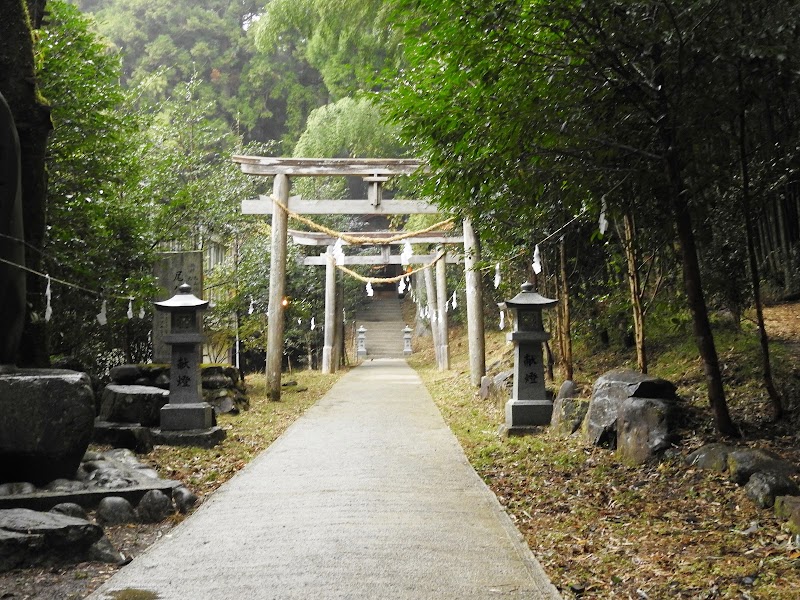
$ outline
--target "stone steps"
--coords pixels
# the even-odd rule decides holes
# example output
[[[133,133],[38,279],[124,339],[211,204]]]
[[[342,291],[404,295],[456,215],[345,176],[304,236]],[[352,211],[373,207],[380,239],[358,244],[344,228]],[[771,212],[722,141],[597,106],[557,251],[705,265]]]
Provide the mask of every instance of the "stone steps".
[[[367,354],[367,358],[402,358],[404,345],[403,338],[403,330],[406,325],[402,318],[402,308],[401,301],[395,297],[380,297],[376,296],[362,309],[356,315],[357,328],[362,326],[367,330],[365,335]]]

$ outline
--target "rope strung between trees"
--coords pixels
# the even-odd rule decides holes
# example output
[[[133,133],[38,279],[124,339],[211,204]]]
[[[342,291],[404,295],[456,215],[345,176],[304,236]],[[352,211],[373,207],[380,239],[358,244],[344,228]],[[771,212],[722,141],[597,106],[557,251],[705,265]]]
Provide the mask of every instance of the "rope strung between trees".
[[[278,200],[274,195],[270,195],[271,200],[284,211],[289,217],[305,224],[315,230],[328,235],[332,237],[339,238],[351,245],[359,245],[366,244],[383,245],[398,241],[401,241],[421,234],[428,233],[451,223],[455,220],[455,217],[451,217],[420,230],[411,232],[403,232],[389,238],[380,238],[356,236],[351,235],[328,228],[292,211],[285,205]]]

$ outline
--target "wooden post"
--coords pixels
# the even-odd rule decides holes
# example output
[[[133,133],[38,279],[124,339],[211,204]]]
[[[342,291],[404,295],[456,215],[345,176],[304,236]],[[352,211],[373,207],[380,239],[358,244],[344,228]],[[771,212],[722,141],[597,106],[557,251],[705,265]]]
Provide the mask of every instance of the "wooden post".
[[[343,272],[337,272],[335,280],[335,309],[333,322],[334,324],[334,350],[332,356],[335,371],[346,363],[346,357],[345,346],[346,342],[344,316],[344,297]]]
[[[431,331],[437,366],[441,366],[440,330],[438,324],[438,308],[437,297],[435,289],[434,276],[431,268],[426,268],[424,274],[426,289],[426,296],[430,317],[430,323]]]
[[[439,370],[449,370],[450,366],[448,323],[447,308],[448,296],[446,278],[446,250],[443,246],[438,249],[443,256],[436,264],[436,287],[438,311],[438,324],[440,332],[440,357]]]
[[[337,366],[334,361],[335,335],[337,321],[336,304],[336,269],[332,246],[328,246],[326,257],[324,335],[322,361],[322,367],[321,369],[323,374],[330,374],[336,372]]]
[[[281,381],[284,323],[284,310],[283,301],[285,293],[285,278],[286,270],[288,214],[276,204],[288,205],[290,183],[286,174],[279,174],[274,177],[270,277],[267,349],[267,387],[269,400],[279,401],[281,394]]]
[[[480,260],[480,252],[479,241],[469,219],[465,219],[463,223],[464,239],[467,315],[468,338],[470,365],[470,381],[475,388],[480,386],[482,377],[486,374],[483,301],[482,286],[482,275],[477,266]]]

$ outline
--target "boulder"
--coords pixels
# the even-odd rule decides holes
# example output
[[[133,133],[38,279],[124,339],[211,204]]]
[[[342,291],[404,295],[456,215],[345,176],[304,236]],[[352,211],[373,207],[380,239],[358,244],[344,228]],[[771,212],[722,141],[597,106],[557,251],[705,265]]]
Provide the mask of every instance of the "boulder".
[[[602,375],[593,386],[591,399],[584,423],[584,436],[592,445],[614,448],[617,440],[617,421],[620,404],[625,400],[632,397],[665,400],[674,400],[676,387],[668,381],[628,370],[616,370]]]
[[[763,449],[742,448],[728,453],[728,471],[730,480],[739,485],[745,485],[753,474],[759,472],[792,475],[798,471],[795,466],[772,453]]]
[[[103,525],[112,525],[132,523],[137,520],[134,510],[130,502],[124,498],[117,496],[107,496],[101,500],[98,506],[96,514],[97,521]]]
[[[107,537],[103,536],[88,549],[88,558],[94,561],[112,564],[123,565],[126,561],[125,556],[113,547],[113,545]]]
[[[789,519],[794,515],[797,515],[797,522],[800,523],[800,496],[796,495],[787,495],[785,496],[776,496],[774,504],[774,510],[775,514],[778,518]]]
[[[617,452],[622,461],[631,464],[643,464],[670,446],[675,436],[675,407],[672,401],[659,399],[634,397],[623,400],[620,405],[617,427]]]
[[[179,486],[173,489],[173,497],[176,507],[181,514],[187,513],[198,501],[198,497],[187,488],[184,486]]]
[[[712,443],[704,446],[696,450],[688,455],[686,461],[689,465],[704,469],[710,469],[722,473],[727,471],[728,467],[728,454],[736,449],[721,443]]]
[[[792,496],[799,494],[800,490],[796,484],[785,474],[772,472],[756,472],[751,475],[745,487],[745,491],[748,497],[758,506],[762,508],[770,508],[774,506],[776,497],[785,495]]]
[[[142,370],[137,365],[131,364],[123,364],[111,368],[109,372],[109,376],[112,382],[123,385],[130,385],[143,378]]]
[[[78,504],[70,502],[64,502],[56,505],[48,511],[51,512],[84,520],[88,520],[88,516],[84,508]]]
[[[157,523],[164,520],[174,512],[171,500],[167,495],[160,491],[156,490],[150,490],[141,499],[136,509],[136,514],[140,522],[145,523]]]
[[[136,423],[146,427],[157,427],[159,423],[160,410],[169,400],[169,391],[153,386],[109,384],[105,388],[102,394],[101,406],[98,420],[103,422]]]
[[[0,374],[0,482],[17,481],[29,481],[35,484],[43,484],[58,478],[69,478],[74,475],[91,440],[95,413],[94,396],[87,374],[64,370],[40,369],[21,369]]]
[[[577,393],[577,389],[574,382],[567,380],[562,384],[554,401],[552,417],[551,418],[551,429],[554,433],[567,436],[571,435],[580,429],[582,423],[588,410],[589,404],[589,398],[576,398]]]
[[[41,512],[25,509],[0,510],[0,572],[19,567],[43,563],[52,558],[70,558],[74,560],[85,554],[91,546],[104,536],[102,528],[85,520],[51,512]]]

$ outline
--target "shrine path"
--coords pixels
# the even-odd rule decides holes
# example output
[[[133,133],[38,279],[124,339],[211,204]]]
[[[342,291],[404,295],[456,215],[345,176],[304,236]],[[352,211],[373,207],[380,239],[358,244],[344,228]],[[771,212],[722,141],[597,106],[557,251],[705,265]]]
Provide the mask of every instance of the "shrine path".
[[[152,594],[129,596],[165,600],[240,599],[459,599],[524,598],[528,600],[555,599],[560,597],[490,490],[475,473],[416,373],[402,359],[383,359],[366,362],[343,377],[322,400],[291,426],[275,443],[227,483],[187,519],[104,584],[90,599],[122,598],[121,590],[143,590]]]

